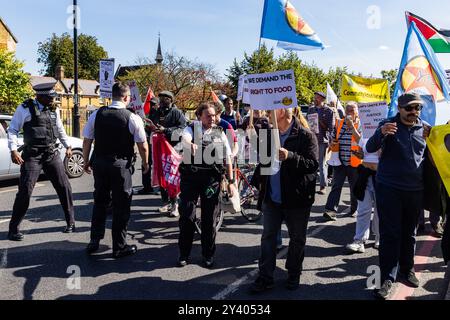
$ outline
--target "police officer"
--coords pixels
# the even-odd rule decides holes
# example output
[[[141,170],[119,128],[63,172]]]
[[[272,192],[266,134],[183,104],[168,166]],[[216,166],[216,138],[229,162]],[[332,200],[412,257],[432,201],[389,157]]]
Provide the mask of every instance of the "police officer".
[[[72,151],[55,103],[56,93],[54,89],[55,83],[43,83],[33,87],[37,98],[28,100],[18,107],[12,119],[8,132],[8,143],[11,154],[11,159],[13,163],[21,166],[21,173],[18,192],[16,196],[9,228],[8,238],[12,241],[22,241],[24,237],[19,231],[19,227],[26,213],[35,184],[42,170],[50,180],[56,191],[64,211],[66,223],[65,233],[71,233],[75,231],[75,226],[72,190],[61,159],[59,155],[57,139],[61,142],[66,149],[66,156],[71,157]],[[24,147],[18,148],[18,135],[23,128]],[[22,148],[24,153],[19,153]]]
[[[96,252],[99,248],[100,240],[104,238],[107,209],[112,198],[113,223],[112,221],[113,258],[121,258],[136,253],[138,247],[126,244],[127,227],[130,216],[130,209],[132,197],[132,175],[134,171],[134,145],[137,144],[142,161],[144,172],[148,172],[149,168],[148,161],[148,147],[143,123],[140,117],[130,112],[126,107],[130,102],[130,89],[127,84],[117,83],[113,85],[112,94],[113,103],[107,107],[100,108],[91,115],[84,129],[83,155],[85,160],[85,171],[90,174],[92,166],[95,184],[94,203],[91,225],[91,240],[86,249],[88,254]],[[92,144],[95,140],[93,156],[89,159]]]
[[[180,195],[179,246],[180,254],[178,264],[179,268],[187,265],[191,250],[195,229],[195,216],[196,204],[200,196],[201,204],[201,241],[204,267],[212,268],[215,249],[215,222],[219,212],[218,199],[225,161],[229,181],[228,192],[232,197],[233,189],[229,187],[235,182],[231,180],[232,175],[231,152],[226,136],[222,128],[215,125],[215,106],[210,103],[202,103],[198,108],[196,114],[201,121],[196,121],[185,129],[182,136],[183,148],[183,162],[180,166],[180,183],[181,191]]]
[[[177,130],[182,131],[186,126],[186,119],[183,113],[174,103],[175,97],[173,93],[169,91],[161,91],[159,94],[159,107],[153,114],[150,114],[150,118],[153,122],[154,126],[150,128],[151,131],[157,133],[164,133],[167,139],[172,146],[174,146],[179,143],[179,140],[171,140],[176,135],[173,135]],[[168,213],[172,217],[179,217],[177,198],[169,199],[168,192],[161,188],[161,195],[163,206],[158,210],[162,213]]]

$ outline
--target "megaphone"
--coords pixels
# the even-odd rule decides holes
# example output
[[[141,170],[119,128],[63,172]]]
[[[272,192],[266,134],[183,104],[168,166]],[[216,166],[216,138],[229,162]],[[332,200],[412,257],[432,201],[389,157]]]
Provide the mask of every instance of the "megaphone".
[[[328,165],[333,166],[341,166],[342,164],[339,158],[339,152],[331,152],[331,156],[327,163]]]

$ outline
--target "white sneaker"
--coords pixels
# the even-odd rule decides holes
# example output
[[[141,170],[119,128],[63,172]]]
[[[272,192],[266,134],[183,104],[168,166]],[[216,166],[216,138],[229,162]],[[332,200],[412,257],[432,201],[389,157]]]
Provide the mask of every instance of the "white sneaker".
[[[169,203],[165,205],[164,206],[159,208],[159,212],[162,213],[167,213],[169,212],[171,208],[171,204]]]
[[[375,249],[379,249],[380,242],[379,238],[376,237],[375,240],[374,247]]]
[[[355,253],[363,253],[365,252],[365,248],[364,241],[357,240],[352,243],[347,245],[346,248],[347,249],[352,252]]]
[[[171,216],[169,217],[179,217],[178,205],[177,203],[172,206],[171,206],[169,215]]]

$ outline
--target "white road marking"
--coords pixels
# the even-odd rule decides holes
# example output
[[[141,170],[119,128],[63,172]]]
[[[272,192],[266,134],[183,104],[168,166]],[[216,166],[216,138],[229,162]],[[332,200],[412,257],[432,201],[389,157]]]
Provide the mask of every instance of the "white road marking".
[[[0,224],[5,223],[10,221],[10,219],[6,219],[8,220],[0,220]]]
[[[16,188],[12,189],[8,189],[0,191],[0,194],[12,192],[17,192],[18,190],[17,186]],[[35,186],[35,188],[43,187],[46,185],[37,183]]]
[[[246,284],[258,274],[259,270],[255,269],[244,276],[238,279],[229,285],[224,289],[211,298],[214,300],[225,300],[228,296],[236,291],[242,285]],[[327,224],[319,226],[312,232],[307,237],[312,237],[316,235],[322,231],[322,230],[328,226]],[[277,259],[283,258],[287,254],[288,248],[284,248],[277,256]]]

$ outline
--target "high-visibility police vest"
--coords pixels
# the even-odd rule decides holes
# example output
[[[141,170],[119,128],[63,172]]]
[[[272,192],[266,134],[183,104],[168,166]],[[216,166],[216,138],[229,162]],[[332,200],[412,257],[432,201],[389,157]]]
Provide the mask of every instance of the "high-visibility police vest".
[[[341,119],[343,120],[336,120],[336,136],[337,144],[332,147],[331,146],[331,151],[334,152],[339,152],[340,150],[340,145],[339,141],[340,133],[345,121],[345,119]],[[356,168],[357,167],[362,163],[362,160],[357,157],[351,152],[350,163],[351,166]],[[351,140],[351,151],[360,151],[361,149],[358,145],[358,144],[355,138],[352,133]],[[354,128],[358,129],[359,125],[360,124],[356,123]]]

